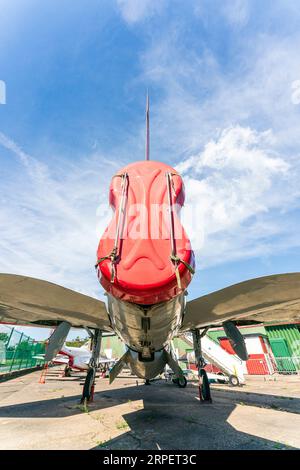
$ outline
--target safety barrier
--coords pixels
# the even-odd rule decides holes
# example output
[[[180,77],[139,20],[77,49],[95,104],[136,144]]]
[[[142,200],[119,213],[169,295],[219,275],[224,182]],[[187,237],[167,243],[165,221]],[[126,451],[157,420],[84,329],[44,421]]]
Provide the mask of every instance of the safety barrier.
[[[14,328],[1,324],[0,327],[0,373],[7,373],[18,370],[32,368],[39,365],[43,365],[44,361],[42,356],[45,352],[45,343],[41,342],[37,342],[32,338]]]
[[[290,357],[275,357],[275,366],[276,372],[280,373],[281,374],[295,374],[300,373],[300,356],[292,356]]]

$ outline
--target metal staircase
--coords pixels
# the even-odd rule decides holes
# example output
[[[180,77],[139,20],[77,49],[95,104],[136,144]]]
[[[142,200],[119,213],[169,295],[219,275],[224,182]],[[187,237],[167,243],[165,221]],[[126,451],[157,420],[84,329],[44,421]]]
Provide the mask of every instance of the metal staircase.
[[[212,340],[206,335],[201,340],[202,354],[205,360],[209,363],[214,365],[218,368],[227,376],[235,375],[238,379],[240,384],[245,383],[245,380],[243,370],[243,361],[236,356],[228,353],[220,346],[216,342]],[[187,343],[193,347],[193,340],[192,333],[185,333],[183,337]]]

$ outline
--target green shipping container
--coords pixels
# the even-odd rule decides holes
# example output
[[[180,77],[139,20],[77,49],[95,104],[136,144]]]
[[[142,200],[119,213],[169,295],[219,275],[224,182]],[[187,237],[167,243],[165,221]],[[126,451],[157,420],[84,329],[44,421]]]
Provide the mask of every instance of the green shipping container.
[[[105,337],[105,335],[102,339],[101,350],[101,354],[104,354],[107,349],[112,351],[112,357],[116,359],[116,358],[120,358],[125,353],[126,349],[124,345],[121,341],[117,336],[109,336]]]
[[[300,335],[299,324],[292,324],[288,325],[265,326],[266,331],[269,338],[270,339],[282,338],[286,340],[287,345],[291,355],[298,357],[300,356]]]
[[[269,341],[277,364],[278,372],[291,372],[291,373],[296,371],[296,367],[292,359],[292,355],[290,353],[286,340],[283,338],[270,338]]]
[[[239,329],[242,335],[255,334],[257,334],[262,335],[260,334],[266,335],[266,331],[263,325],[255,325],[251,326],[245,327],[240,327]],[[207,334],[209,338],[218,343],[219,342],[219,338],[226,337],[226,336],[225,332],[223,328],[218,328],[220,329],[215,329],[209,330]]]
[[[300,370],[300,333],[298,324],[292,324],[290,325],[285,325],[265,326],[266,330],[274,356],[275,356],[279,371],[290,370]],[[290,359],[282,360],[278,360],[279,357],[292,358]]]

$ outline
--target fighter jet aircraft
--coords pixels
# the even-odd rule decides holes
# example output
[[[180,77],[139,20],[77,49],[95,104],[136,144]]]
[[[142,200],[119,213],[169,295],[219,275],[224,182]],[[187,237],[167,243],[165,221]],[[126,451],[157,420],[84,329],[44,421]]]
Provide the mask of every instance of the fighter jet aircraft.
[[[110,383],[116,378],[124,366],[128,365],[137,376],[148,381],[163,372],[167,363],[176,376],[175,382],[181,387],[186,386],[186,380],[170,348],[171,339],[190,330],[193,334],[193,340],[199,375],[199,392],[201,401],[211,401],[209,386],[201,353],[201,338],[211,326],[222,325],[237,355],[244,360],[248,359],[244,341],[236,325],[272,321],[296,322],[300,320],[300,273],[277,274],[245,281],[187,302],[187,288],[192,279],[195,269],[195,260],[189,239],[180,222],[179,212],[184,202],[184,184],[178,172],[166,164],[149,159],[149,102],[147,98],[145,160],[133,163],[120,170],[112,179],[109,191],[109,202],[114,211],[112,220],[101,238],[97,252],[96,271],[100,282],[106,293],[106,303],[43,280],[12,274],[0,274],[0,321],[46,326],[57,327],[49,343],[46,358],[50,362],[61,348],[71,327],[87,328],[92,338],[92,354],[81,400],[90,400],[100,353],[102,332],[114,332],[126,344],[126,352],[110,371]]]

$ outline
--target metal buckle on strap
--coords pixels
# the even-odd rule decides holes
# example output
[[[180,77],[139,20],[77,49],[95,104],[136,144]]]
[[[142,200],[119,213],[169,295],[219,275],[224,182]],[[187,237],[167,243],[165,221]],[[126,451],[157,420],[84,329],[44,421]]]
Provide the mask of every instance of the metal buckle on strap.
[[[178,289],[182,289],[179,268],[179,263],[184,264],[191,274],[194,274],[194,270],[191,265],[190,265],[185,261],[180,258],[179,257],[176,252],[176,247],[174,233],[174,226],[173,211],[171,193],[172,188],[175,196],[176,194],[174,183],[171,177],[176,174],[168,172],[166,174],[168,195],[169,211],[170,233],[171,248],[171,252],[170,259],[174,263],[175,267],[175,273],[177,281]]]
[[[109,259],[111,260],[111,283],[115,283],[114,282],[116,275],[116,270],[115,265],[118,258],[118,247],[120,235],[121,220],[125,213],[125,203],[127,187],[127,182],[128,174],[124,173],[119,175],[115,175],[115,177],[121,177],[122,181],[121,185],[122,189],[121,201],[119,207],[119,214],[114,243],[114,246],[110,254],[98,259],[95,268],[97,268],[102,261]]]

